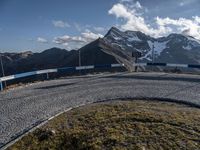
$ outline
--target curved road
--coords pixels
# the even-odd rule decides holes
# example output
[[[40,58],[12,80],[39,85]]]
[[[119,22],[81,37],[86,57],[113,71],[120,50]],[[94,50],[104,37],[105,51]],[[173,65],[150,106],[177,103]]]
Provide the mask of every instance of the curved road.
[[[92,76],[87,76],[75,78],[68,78],[37,83],[23,87],[21,87],[0,93],[0,147],[28,129],[54,115],[68,108],[80,105],[109,99],[126,98],[167,98],[192,103],[200,106],[200,76],[196,75],[183,75],[160,73],[118,73],[114,74],[103,74]]]

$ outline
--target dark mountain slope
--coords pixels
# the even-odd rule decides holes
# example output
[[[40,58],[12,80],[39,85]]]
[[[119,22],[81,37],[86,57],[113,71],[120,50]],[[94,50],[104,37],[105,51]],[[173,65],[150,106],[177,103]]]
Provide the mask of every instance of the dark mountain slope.
[[[44,51],[40,53],[33,53],[29,52],[21,53],[2,53],[3,62],[5,71],[5,74],[8,75],[25,72],[36,70],[52,68],[57,68],[73,66],[78,66],[79,64],[79,51],[81,51],[81,65],[85,65],[106,64],[117,63],[117,62],[114,57],[107,54],[100,50],[102,49],[97,46],[98,44],[98,40],[95,41],[85,46],[79,50],[74,50],[68,51],[63,49],[55,48],[49,49]],[[0,75],[2,75],[1,68],[0,70]],[[28,53],[30,54],[25,54]]]
[[[82,51],[81,52],[81,57],[82,65],[103,64],[108,64],[117,63],[116,59],[112,56],[107,54],[108,53],[103,52],[101,47],[99,47],[99,40],[94,40],[96,41],[92,42],[89,44],[85,46],[78,50]]]

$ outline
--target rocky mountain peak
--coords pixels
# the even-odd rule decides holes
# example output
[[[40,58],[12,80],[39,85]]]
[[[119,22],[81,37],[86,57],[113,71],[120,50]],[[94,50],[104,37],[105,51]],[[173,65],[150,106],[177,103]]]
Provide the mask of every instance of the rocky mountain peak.
[[[200,61],[200,42],[194,38],[192,37],[186,36],[182,34],[173,33],[166,37],[155,38],[147,35],[146,34],[139,31],[124,31],[126,32],[121,31],[115,27],[112,27],[106,35],[105,34],[104,40],[108,41],[111,45],[114,45],[120,48],[125,51],[133,51],[137,50],[137,51],[142,53],[142,58],[141,56],[140,61],[145,62],[152,61],[152,50],[154,50],[155,57],[156,61],[161,62],[184,63],[188,62],[193,63],[199,63]],[[180,58],[185,58],[184,60]]]

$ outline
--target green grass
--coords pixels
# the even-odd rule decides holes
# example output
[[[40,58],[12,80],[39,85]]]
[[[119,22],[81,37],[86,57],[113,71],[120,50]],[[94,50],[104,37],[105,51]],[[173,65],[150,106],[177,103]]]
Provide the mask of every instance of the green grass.
[[[152,150],[157,149],[161,150],[174,149],[183,149],[200,150],[200,109],[189,107],[184,105],[180,105],[172,103],[162,102],[132,101],[116,101],[114,102],[95,104],[78,108],[63,114],[52,120],[47,124],[41,128],[26,136],[9,148],[9,150],[49,150],[47,149],[56,150],[63,150],[70,149],[74,150],[99,149],[131,149]]]

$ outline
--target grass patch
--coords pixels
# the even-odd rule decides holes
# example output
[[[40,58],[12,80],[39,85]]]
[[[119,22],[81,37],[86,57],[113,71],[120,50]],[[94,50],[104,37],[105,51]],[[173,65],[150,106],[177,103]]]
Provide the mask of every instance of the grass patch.
[[[141,150],[168,149],[200,149],[200,109],[190,107],[183,105],[179,105],[174,103],[160,102],[134,101],[116,101],[114,102],[110,102],[90,105],[78,108],[63,114],[52,120],[47,124],[39,129],[36,130],[32,133],[24,137],[19,141],[7,149],[10,150],[55,150],[59,149],[59,150],[98,149],[137,149]]]

